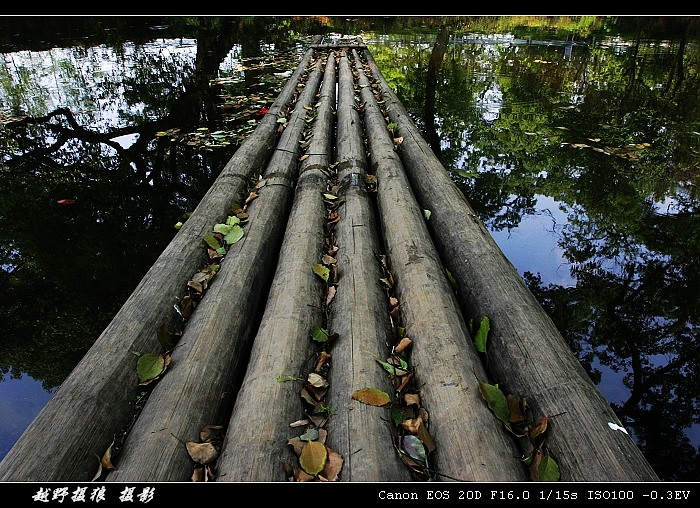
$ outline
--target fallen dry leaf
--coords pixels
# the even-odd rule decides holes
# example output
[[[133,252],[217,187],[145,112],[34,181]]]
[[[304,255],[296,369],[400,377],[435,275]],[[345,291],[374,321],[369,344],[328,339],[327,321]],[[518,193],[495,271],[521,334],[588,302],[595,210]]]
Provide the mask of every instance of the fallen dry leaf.
[[[207,464],[215,461],[218,457],[218,452],[214,446],[210,443],[203,443],[187,442],[186,445],[187,450],[191,458],[196,462],[202,464]]]
[[[339,453],[332,449],[328,447],[326,447],[328,451],[328,456],[326,464],[322,472],[322,476],[328,481],[337,481],[339,477],[344,462],[342,457]]]
[[[195,467],[191,476],[191,481],[194,482],[200,482],[205,481],[205,472],[203,467]]]
[[[310,441],[305,444],[299,457],[300,464],[304,471],[309,474],[315,476],[322,471],[325,466],[328,456],[328,452],[325,446],[321,443],[317,441]]]
[[[316,372],[320,372],[328,367],[329,362],[331,357],[330,353],[325,352],[327,351],[322,351],[319,355],[314,370]]]
[[[510,412],[509,422],[515,424],[522,423],[525,419],[525,415],[523,412],[523,408],[521,404],[521,399],[515,395],[509,394],[507,396],[507,400]]]
[[[337,291],[336,286],[332,285],[328,287],[327,297],[326,300],[326,305],[330,305],[335,296]]]
[[[245,200],[245,202],[244,206],[246,206],[251,202],[260,196],[257,193],[253,192],[251,192]]]
[[[391,400],[388,394],[378,389],[367,387],[357,391],[352,394],[352,399],[357,400],[363,403],[374,406],[384,406]]]
[[[529,439],[533,444],[533,445],[537,446],[537,442],[539,437],[543,435],[547,429],[548,423],[548,417],[544,416],[532,427],[529,433]]]
[[[422,421],[420,417],[413,419],[407,419],[401,422],[401,427],[411,434],[417,434],[421,425],[422,425]]]
[[[435,442],[425,426],[422,417],[418,417],[421,421],[418,431],[417,436],[421,441],[429,453],[432,453],[436,448]]]
[[[302,450],[305,444],[304,440],[303,442],[299,437],[295,437],[288,440],[287,444],[293,448],[294,453],[298,456],[300,456]]]
[[[316,388],[325,388],[329,386],[329,383],[320,375],[316,373],[310,373],[307,379],[310,384]]]
[[[395,353],[399,354],[408,349],[412,345],[412,341],[411,339],[407,337],[403,337],[399,342],[395,348]]]
[[[309,474],[304,471],[303,469],[299,468],[295,468],[294,471],[294,477],[296,481],[301,482],[309,482],[314,480],[315,476]]]
[[[112,442],[112,443],[105,452],[102,457],[101,462],[101,467],[104,469],[115,469],[115,468],[111,461],[112,452],[112,448],[114,444],[114,442]]]
[[[535,481],[539,481],[539,466],[541,462],[544,455],[541,450],[535,450],[532,456],[532,461],[530,467],[530,476],[531,480]]]
[[[221,436],[221,431],[223,427],[220,425],[206,425],[200,432],[200,440],[203,442],[210,442],[218,440]]]

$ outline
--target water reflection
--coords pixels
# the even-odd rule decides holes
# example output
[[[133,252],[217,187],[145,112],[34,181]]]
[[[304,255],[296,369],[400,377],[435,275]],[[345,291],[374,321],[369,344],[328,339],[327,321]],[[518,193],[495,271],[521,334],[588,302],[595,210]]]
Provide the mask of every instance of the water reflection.
[[[700,235],[697,194],[700,120],[697,44],[682,38],[660,40],[633,36],[546,39],[539,34],[483,33],[458,34],[447,31],[409,35],[364,34],[380,67],[488,228],[554,320],[585,367],[633,433],[653,467],[666,479],[698,480],[700,345],[698,340]],[[242,26],[202,27],[201,33],[172,38],[159,30],[144,41],[7,51],[0,66],[1,144],[0,255],[0,313],[5,323],[0,344],[0,395],[9,394],[7,378],[21,372],[40,381],[48,392],[60,384],[103,328],[175,232],[172,226],[194,207],[236,148],[236,134],[257,124],[255,112],[269,103],[295,60],[280,55],[298,53],[304,44],[272,31],[260,36]],[[26,118],[11,125],[9,118]]]

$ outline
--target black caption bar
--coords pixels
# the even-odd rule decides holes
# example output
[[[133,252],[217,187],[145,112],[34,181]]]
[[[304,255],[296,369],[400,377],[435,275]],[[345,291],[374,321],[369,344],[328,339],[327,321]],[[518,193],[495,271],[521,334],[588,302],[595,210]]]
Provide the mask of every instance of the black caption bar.
[[[486,505],[508,505],[520,507],[530,503],[535,504],[614,503],[620,506],[643,502],[648,505],[676,506],[700,503],[700,482],[582,483],[571,482],[531,483],[426,482],[388,483],[315,482],[311,483],[223,482],[199,483],[182,482],[148,483],[28,483],[0,483],[0,493],[15,506],[111,507],[116,506],[175,508],[187,500],[215,507],[221,501],[238,503],[253,499],[266,504],[279,503],[281,507],[303,503],[331,506],[335,503],[362,503],[374,506],[398,506],[406,502],[408,506]]]

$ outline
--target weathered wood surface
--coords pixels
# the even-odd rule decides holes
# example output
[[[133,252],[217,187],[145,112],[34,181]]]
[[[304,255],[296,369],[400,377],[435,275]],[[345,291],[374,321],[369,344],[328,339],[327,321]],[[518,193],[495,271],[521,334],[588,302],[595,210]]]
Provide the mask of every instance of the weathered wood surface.
[[[334,242],[338,249],[336,256],[339,276],[336,294],[329,308],[329,328],[339,336],[331,347],[332,361],[328,402],[334,412],[327,424],[329,445],[344,457],[343,477],[351,481],[399,481],[411,479],[408,469],[396,458],[391,431],[391,416],[388,410],[361,403],[352,399],[353,392],[366,388],[378,388],[392,394],[392,386],[387,374],[375,360],[386,360],[393,337],[387,298],[379,284],[383,272],[375,254],[382,250],[379,238],[377,217],[372,208],[365,181],[367,170],[361,118],[356,108],[355,91],[352,69],[346,53],[342,51],[339,64],[337,147],[338,222],[333,225]]]
[[[428,411],[430,433],[436,443],[434,468],[439,480],[478,481],[523,481],[527,479],[514,441],[498,423],[480,395],[479,384],[488,380],[437,252],[429,234],[422,209],[418,206],[389,133],[384,116],[376,102],[361,62],[356,57],[371,163],[378,180],[377,200],[389,265],[393,274],[401,319],[413,344],[410,357],[416,372],[416,382],[421,401]]]
[[[209,425],[221,425],[228,419],[248,361],[252,340],[275,267],[292,201],[300,154],[300,144],[306,125],[307,108],[313,103],[322,77],[321,64],[317,61],[307,80],[271,160],[262,176],[265,185],[256,187],[257,198],[250,203],[244,237],[230,247],[212,284],[188,323],[172,355],[172,366],[154,388],[123,446],[119,459],[119,467],[108,474],[107,481],[137,481],[147,478],[152,481],[188,481],[192,475],[192,460],[184,444],[188,442],[199,442],[200,431]]]
[[[254,341],[245,378],[236,400],[216,467],[218,481],[282,481],[287,479],[283,464],[295,465],[297,459],[287,442],[293,435],[290,423],[305,416],[299,394],[304,381],[312,370],[317,349],[308,334],[312,326],[323,324],[324,282],[310,268],[320,262],[324,245],[326,210],[323,195],[327,190],[328,169],[332,160],[333,119],[335,100],[335,72],[334,57],[331,53],[326,64],[322,87],[316,107],[317,120],[308,150],[310,156],[301,163],[293,205],[287,225],[279,261],[260,326]]]
[[[629,435],[611,427],[607,424],[623,425],[573,354],[557,329],[479,219],[463,195],[429,147],[384,78],[369,51],[364,51],[383,94],[391,122],[398,124],[398,134],[404,138],[398,150],[421,208],[431,210],[429,227],[443,262],[457,281],[459,298],[464,315],[477,321],[486,316],[490,319],[489,358],[488,369],[493,382],[498,383],[504,391],[527,399],[537,418],[548,416],[550,427],[546,445],[560,467],[563,481],[658,481],[658,477]]]
[[[134,351],[143,352],[161,351],[158,330],[162,324],[177,325],[180,319],[173,307],[185,294],[186,282],[206,261],[206,250],[202,249],[202,238],[211,231],[214,224],[224,221],[230,211],[232,202],[245,197],[251,177],[263,170],[277,144],[277,114],[285,109],[295,93],[300,79],[313,55],[310,49],[304,56],[299,66],[253,134],[241,145],[187,221],[163,252],[95,343],[0,463],[0,481],[87,481],[92,479],[99,467],[98,457],[107,451],[113,441],[132,421],[136,398],[141,390],[136,372]]]
[[[95,475],[99,457],[131,422],[138,386],[133,351],[159,351],[158,328],[178,317],[171,306],[183,296],[185,283],[207,260],[201,239],[230,214],[232,204],[248,193],[251,176],[263,173],[265,184],[250,206],[244,239],[231,246],[218,274],[187,323],[165,375],[158,381],[130,431],[106,481],[189,481],[196,466],[184,448],[204,426],[221,424],[226,432],[215,469],[218,481],[284,481],[297,460],[286,441],[300,432],[288,424],[305,416],[299,391],[317,356],[318,346],[309,339],[309,327],[322,321],[339,336],[330,347],[328,404],[333,410],[325,426],[327,446],[340,454],[344,462],[339,481],[410,481],[412,477],[394,449],[392,425],[387,409],[361,404],[350,397],[359,388],[376,387],[392,393],[391,382],[375,361],[388,357],[396,339],[377,254],[384,251],[396,283],[400,319],[413,343],[411,354],[419,394],[429,417],[428,427],[437,444],[434,465],[438,480],[521,481],[528,479],[515,442],[492,414],[478,392],[479,382],[490,380],[528,400],[536,415],[551,417],[547,444],[566,481],[655,481],[659,480],[629,436],[606,425],[619,422],[553,325],[435,157],[390,88],[366,48],[353,45],[335,53],[310,49],[260,126],[238,150],[200,204],[81,363],[0,464],[0,481],[88,481]],[[490,318],[489,362],[484,368],[465,323]],[[338,280],[325,285],[311,269],[322,257],[330,239],[337,247]],[[308,111],[315,108],[316,117],[305,159],[299,162],[301,139]],[[338,222],[329,223],[323,192],[337,193]],[[277,135],[277,114],[294,106],[294,111],[281,137]],[[386,125],[387,114],[405,140],[395,149]],[[370,196],[364,182],[369,166],[378,177],[376,196]],[[444,274],[446,266],[459,284],[456,295]],[[381,89],[382,106],[375,101],[370,84]],[[332,285],[336,293],[332,301],[326,300]]]

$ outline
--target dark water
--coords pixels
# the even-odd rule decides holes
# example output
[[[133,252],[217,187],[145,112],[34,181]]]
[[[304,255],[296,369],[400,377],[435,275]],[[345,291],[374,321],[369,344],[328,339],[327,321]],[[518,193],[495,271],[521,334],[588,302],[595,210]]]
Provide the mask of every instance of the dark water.
[[[243,139],[257,124],[259,109],[271,104],[314,34],[362,36],[389,82],[503,250],[532,289],[662,479],[698,481],[700,390],[699,292],[700,230],[697,187],[700,174],[699,31],[695,19],[575,19],[528,26],[511,18],[441,20],[386,18],[366,20],[267,18],[101,18],[65,18],[60,25],[43,18],[0,19],[0,141],[3,150],[0,177],[0,318],[0,455],[1,459],[101,332],[177,230],[173,226],[193,209]]]

